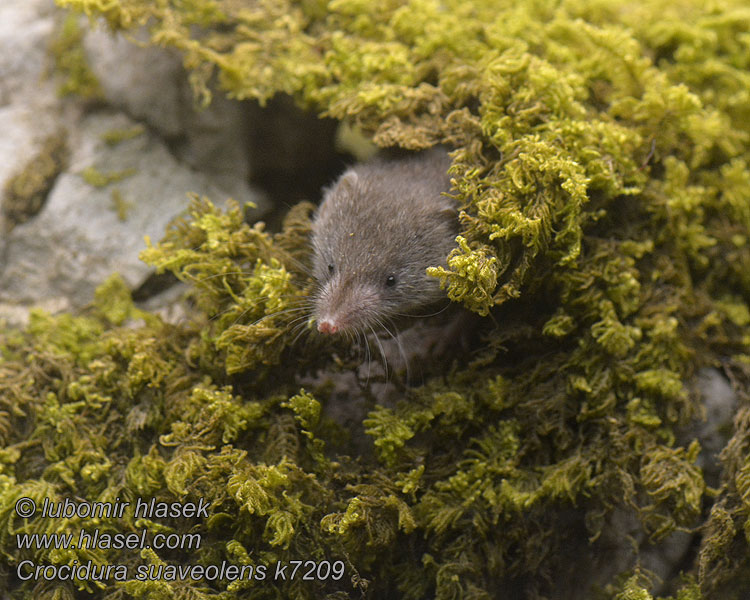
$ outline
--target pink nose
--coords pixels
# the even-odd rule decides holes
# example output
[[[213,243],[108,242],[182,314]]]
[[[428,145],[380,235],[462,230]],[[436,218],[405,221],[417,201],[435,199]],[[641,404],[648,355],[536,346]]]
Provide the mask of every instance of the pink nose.
[[[335,323],[330,320],[326,319],[319,322],[318,325],[318,331],[325,334],[334,334],[340,329]]]

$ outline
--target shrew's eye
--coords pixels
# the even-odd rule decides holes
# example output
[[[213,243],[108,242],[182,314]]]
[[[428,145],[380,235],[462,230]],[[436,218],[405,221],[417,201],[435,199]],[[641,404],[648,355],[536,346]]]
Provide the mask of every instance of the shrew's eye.
[[[389,275],[386,280],[386,285],[387,287],[391,287],[395,286],[396,282],[396,277],[393,275]]]
[[[333,263],[329,263],[327,266],[328,272],[329,274],[333,274],[335,269],[335,267]]]

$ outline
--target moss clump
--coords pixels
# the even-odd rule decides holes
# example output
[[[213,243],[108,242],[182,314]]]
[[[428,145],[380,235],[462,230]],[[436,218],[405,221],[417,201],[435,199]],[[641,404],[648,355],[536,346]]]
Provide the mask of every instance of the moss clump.
[[[305,333],[310,280],[304,269],[310,206],[295,207],[278,235],[244,224],[239,206],[222,213],[203,199],[142,258],[191,284],[196,310],[194,323],[170,326],[149,315],[127,326],[98,307],[89,317],[36,317],[26,334],[0,339],[8,376],[0,384],[7,406],[2,532],[81,528],[79,521],[14,520],[11,507],[19,495],[211,500],[212,515],[198,522],[107,522],[110,531],[169,528],[202,532],[206,543],[196,552],[94,552],[95,562],[269,565],[283,559],[343,560],[347,577],[339,581],[128,581],[120,589],[134,597],[268,597],[539,598],[581,594],[581,585],[598,584],[609,598],[649,598],[653,580],[625,575],[614,581],[577,582],[598,558],[607,561],[606,526],[612,514],[630,514],[646,536],[656,540],[678,529],[701,528],[699,556],[686,583],[671,582],[678,598],[741,597],[748,578],[748,419],[743,405],[722,458],[722,488],[708,491],[696,462],[700,444],[677,434],[701,415],[694,374],[699,367],[721,365],[739,393],[750,381],[750,339],[746,317],[750,303],[750,227],[747,11],[738,0],[713,4],[656,2],[623,5],[593,0],[514,3],[416,0],[372,4],[349,0],[247,4],[224,0],[159,5],[145,1],[60,0],[123,29],[147,22],[154,42],[180,48],[198,92],[208,99],[207,81],[216,73],[229,95],[263,101],[281,91],[330,116],[348,121],[379,144],[421,149],[440,142],[452,147],[454,192],[461,204],[462,242],[444,270],[435,270],[453,299],[480,313],[489,312],[481,350],[425,384],[403,390],[401,402],[372,407],[362,424],[373,447],[368,453],[324,415],[337,399],[330,386],[310,387],[308,373],[347,368],[344,351]],[[87,556],[79,550],[67,553],[39,552],[34,560],[59,564]],[[7,536],[0,539],[9,562],[20,559]],[[24,582],[13,590],[19,597],[32,588]]]
[[[108,146],[115,146],[120,143],[137,137],[144,134],[145,130],[144,126],[139,124],[126,128],[118,128],[112,129],[102,134],[100,137]]]
[[[121,191],[117,188],[112,190],[110,197],[111,197],[112,209],[116,212],[118,219],[122,222],[126,221],[131,208],[132,208],[133,204],[125,199]]]
[[[49,51],[54,61],[54,68],[56,73],[61,79],[57,92],[61,96],[75,95],[85,100],[98,100],[104,97],[99,82],[89,66],[82,43],[85,30],[81,27],[79,16],[69,12],[56,35],[49,45]]]
[[[59,133],[47,138],[43,143],[39,152],[25,164],[17,174],[8,179],[3,191],[2,202],[2,211],[6,216],[11,227],[26,222],[41,210],[57,177],[67,164],[68,152],[64,135]]]
[[[79,173],[86,183],[94,187],[101,188],[120,181],[135,174],[138,170],[130,168],[117,171],[103,172],[93,166],[89,166]]]

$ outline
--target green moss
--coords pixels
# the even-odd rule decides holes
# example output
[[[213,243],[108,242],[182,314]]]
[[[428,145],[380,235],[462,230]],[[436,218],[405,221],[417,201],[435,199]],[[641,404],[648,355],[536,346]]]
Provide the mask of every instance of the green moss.
[[[94,305],[99,315],[112,325],[119,326],[128,320],[140,317],[145,318],[151,318],[148,314],[136,309],[131,298],[127,285],[118,274],[114,274],[96,289],[94,300]]]
[[[100,139],[110,146],[115,146],[120,143],[142,135],[145,131],[145,127],[139,124],[127,128],[111,129],[100,136]]]
[[[468,307],[486,317],[493,303],[493,293],[497,286],[498,278],[497,258],[481,248],[474,250],[470,248],[465,238],[458,236],[456,240],[460,247],[451,252],[448,258],[449,270],[439,267],[428,267],[428,274],[440,278],[442,287],[447,288],[447,294],[452,300],[461,301]]]
[[[79,16],[69,12],[56,35],[49,45],[49,51],[53,58],[55,71],[61,80],[57,90],[60,96],[76,95],[86,100],[100,100],[103,96],[99,81],[90,69],[83,45],[84,30],[81,26]]]
[[[64,134],[57,134],[47,138],[44,142],[40,151],[23,166],[18,173],[10,177],[6,182],[2,197],[2,210],[9,221],[11,227],[27,221],[38,213],[42,208],[57,177],[67,164],[68,152]]]
[[[135,174],[137,172],[135,168],[130,168],[117,171],[103,172],[93,166],[89,166],[79,173],[86,183],[94,187],[101,188],[120,181]]]
[[[118,219],[122,222],[127,221],[128,214],[133,206],[133,204],[124,199],[122,192],[116,188],[111,191],[112,206],[117,215]]]
[[[633,576],[626,582],[621,592],[615,596],[615,600],[653,600],[653,596],[649,593],[647,589],[639,585],[639,577]]]
[[[181,50],[197,92],[206,101],[214,75],[230,96],[264,101],[279,92],[293,95],[298,102],[354,126],[378,145],[418,149],[441,143],[452,149],[453,193],[462,206],[460,243],[445,267],[432,269],[452,299],[483,315],[480,348],[384,407],[374,402],[360,423],[371,446],[326,417],[342,405],[332,386],[310,382],[354,367],[345,343],[316,337],[309,323],[309,204],[293,208],[278,235],[245,223],[237,204],[223,212],[201,198],[141,258],[189,284],[194,313],[178,326],[134,310],[116,280],[109,280],[88,316],[35,314],[26,332],[0,337],[5,362],[0,381],[0,433],[4,440],[0,543],[11,569],[25,554],[12,551],[12,535],[23,530],[76,530],[88,522],[13,519],[12,508],[19,495],[96,499],[145,495],[167,501],[208,499],[211,517],[197,522],[107,521],[109,531],[200,531],[205,543],[197,553],[90,551],[96,564],[265,564],[303,558],[344,560],[347,576],[339,582],[126,582],[120,589],[132,597],[495,598],[512,591],[520,598],[551,597],[576,573],[607,557],[600,535],[612,511],[632,511],[644,533],[655,541],[678,529],[692,529],[700,539],[699,556],[677,598],[739,597],[749,573],[750,418],[742,405],[721,462],[721,488],[709,491],[696,464],[701,447],[683,432],[701,416],[695,374],[700,367],[722,365],[737,390],[748,385],[750,274],[748,170],[750,159],[748,11],[740,1],[618,4],[601,0],[502,2],[486,0],[367,3],[356,0],[248,4],[219,0],[172,4],[132,0],[59,0],[123,29],[147,23],[154,42]],[[603,585],[611,598],[651,598],[653,582],[628,572]],[[59,563],[89,556],[80,549],[63,554],[40,551],[33,560]],[[376,387],[363,383],[349,395],[370,397]],[[33,588],[24,582],[12,590],[20,598]]]

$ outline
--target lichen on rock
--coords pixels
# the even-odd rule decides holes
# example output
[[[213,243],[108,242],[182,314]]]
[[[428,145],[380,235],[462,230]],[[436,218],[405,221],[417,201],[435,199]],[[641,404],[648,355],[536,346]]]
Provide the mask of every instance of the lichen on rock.
[[[103,95],[99,82],[88,64],[83,47],[83,40],[84,30],[77,15],[73,13],[68,13],[57,36],[52,40],[49,46],[49,51],[55,63],[55,70],[61,80],[58,87],[58,95],[63,96],[76,95],[83,99],[92,101],[101,99]]]
[[[17,174],[8,180],[3,191],[1,208],[11,228],[16,225],[27,221],[41,210],[56,178],[65,167],[68,159],[68,152],[65,139],[65,134],[59,133],[49,137],[44,141],[40,150]]]

